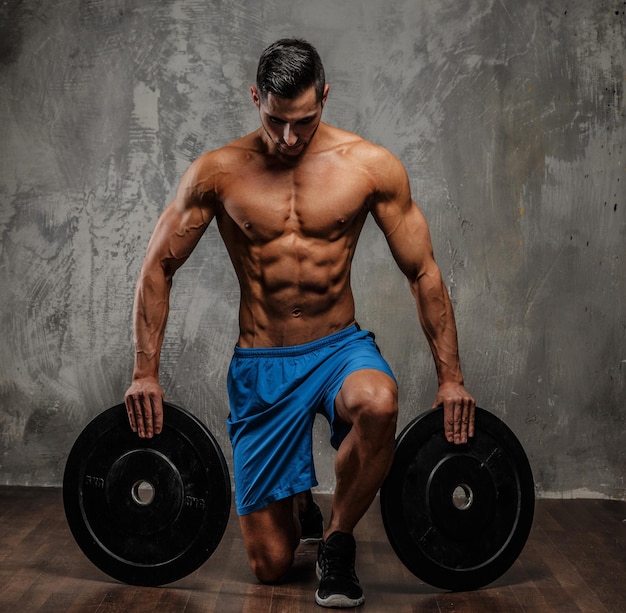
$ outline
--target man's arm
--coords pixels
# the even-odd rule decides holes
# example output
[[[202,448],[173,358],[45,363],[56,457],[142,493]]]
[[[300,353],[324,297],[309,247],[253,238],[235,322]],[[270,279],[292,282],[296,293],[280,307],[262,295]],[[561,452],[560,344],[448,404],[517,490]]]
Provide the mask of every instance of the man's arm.
[[[377,164],[376,181],[380,188],[371,205],[372,214],[384,233],[396,262],[407,278],[416,303],[420,323],[430,346],[436,366],[439,388],[433,407],[444,405],[444,429],[447,440],[458,444],[467,442],[467,438],[474,435],[475,400],[465,389],[459,356],[456,327],[452,306],[438,266],[435,261],[427,222],[419,208],[412,200],[407,176],[403,166],[394,156],[385,151],[382,163]]]
[[[126,391],[125,402],[131,428],[143,438],[149,438],[161,432],[163,421],[163,393],[159,381],[160,354],[169,310],[169,295],[174,273],[186,261],[214,216],[211,193],[205,190],[206,179],[200,180],[204,165],[201,160],[192,165],[183,178],[174,199],[161,215],[150,240],[136,288],[133,316],[135,353],[134,368],[131,387]]]

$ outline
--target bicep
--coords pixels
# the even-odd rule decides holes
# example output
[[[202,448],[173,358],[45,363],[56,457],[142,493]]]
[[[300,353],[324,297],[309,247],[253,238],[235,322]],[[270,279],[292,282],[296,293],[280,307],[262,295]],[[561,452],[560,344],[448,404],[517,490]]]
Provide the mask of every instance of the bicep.
[[[422,275],[428,272],[430,266],[434,265],[433,252],[429,229],[423,214],[414,202],[411,201],[400,208],[396,213],[386,217],[381,225],[393,256],[399,267],[411,283],[417,282]]]
[[[386,176],[390,183],[370,209],[378,225],[384,233],[393,256],[402,272],[406,275],[410,282],[414,283],[434,265],[433,251],[428,224],[422,212],[417,205],[411,198],[408,178],[403,166],[398,163]]]

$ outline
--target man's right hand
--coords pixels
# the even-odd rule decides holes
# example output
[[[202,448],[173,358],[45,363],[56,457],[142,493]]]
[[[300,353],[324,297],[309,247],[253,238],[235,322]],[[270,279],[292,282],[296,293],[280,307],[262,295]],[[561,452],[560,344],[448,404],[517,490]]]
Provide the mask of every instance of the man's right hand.
[[[151,438],[161,432],[163,424],[163,391],[157,380],[151,377],[147,377],[134,380],[125,395],[125,402],[129,421],[131,429],[142,438]]]

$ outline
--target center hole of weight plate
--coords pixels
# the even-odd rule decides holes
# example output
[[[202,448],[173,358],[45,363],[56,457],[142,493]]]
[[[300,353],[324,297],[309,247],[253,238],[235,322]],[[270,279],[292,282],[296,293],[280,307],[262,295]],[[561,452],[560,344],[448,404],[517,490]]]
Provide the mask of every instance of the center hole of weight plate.
[[[139,480],[131,487],[131,494],[135,503],[141,506],[148,506],[153,502],[155,495],[155,488],[148,480]]]
[[[464,484],[458,484],[452,493],[452,502],[456,509],[463,511],[468,510],[471,506],[473,502],[473,491],[468,485]]]

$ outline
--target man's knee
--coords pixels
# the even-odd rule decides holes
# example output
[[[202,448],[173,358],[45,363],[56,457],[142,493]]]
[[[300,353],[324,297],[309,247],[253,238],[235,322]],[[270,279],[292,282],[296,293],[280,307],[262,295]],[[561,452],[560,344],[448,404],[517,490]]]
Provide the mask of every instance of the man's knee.
[[[255,576],[264,583],[274,583],[280,580],[290,569],[294,560],[294,553],[299,540],[294,512],[294,502],[290,497],[273,503],[262,509],[251,514],[240,517],[240,523],[248,557],[250,567]]]
[[[368,370],[355,372],[347,378],[342,391],[342,409],[347,415],[349,421],[357,428],[395,430],[398,412],[398,396],[397,387],[393,379],[384,373],[377,371]]]
[[[259,581],[270,584],[278,582],[291,569],[294,559],[294,552],[289,548],[282,548],[275,545],[271,545],[267,547],[255,547],[253,551],[248,551],[249,563],[252,571]]]

